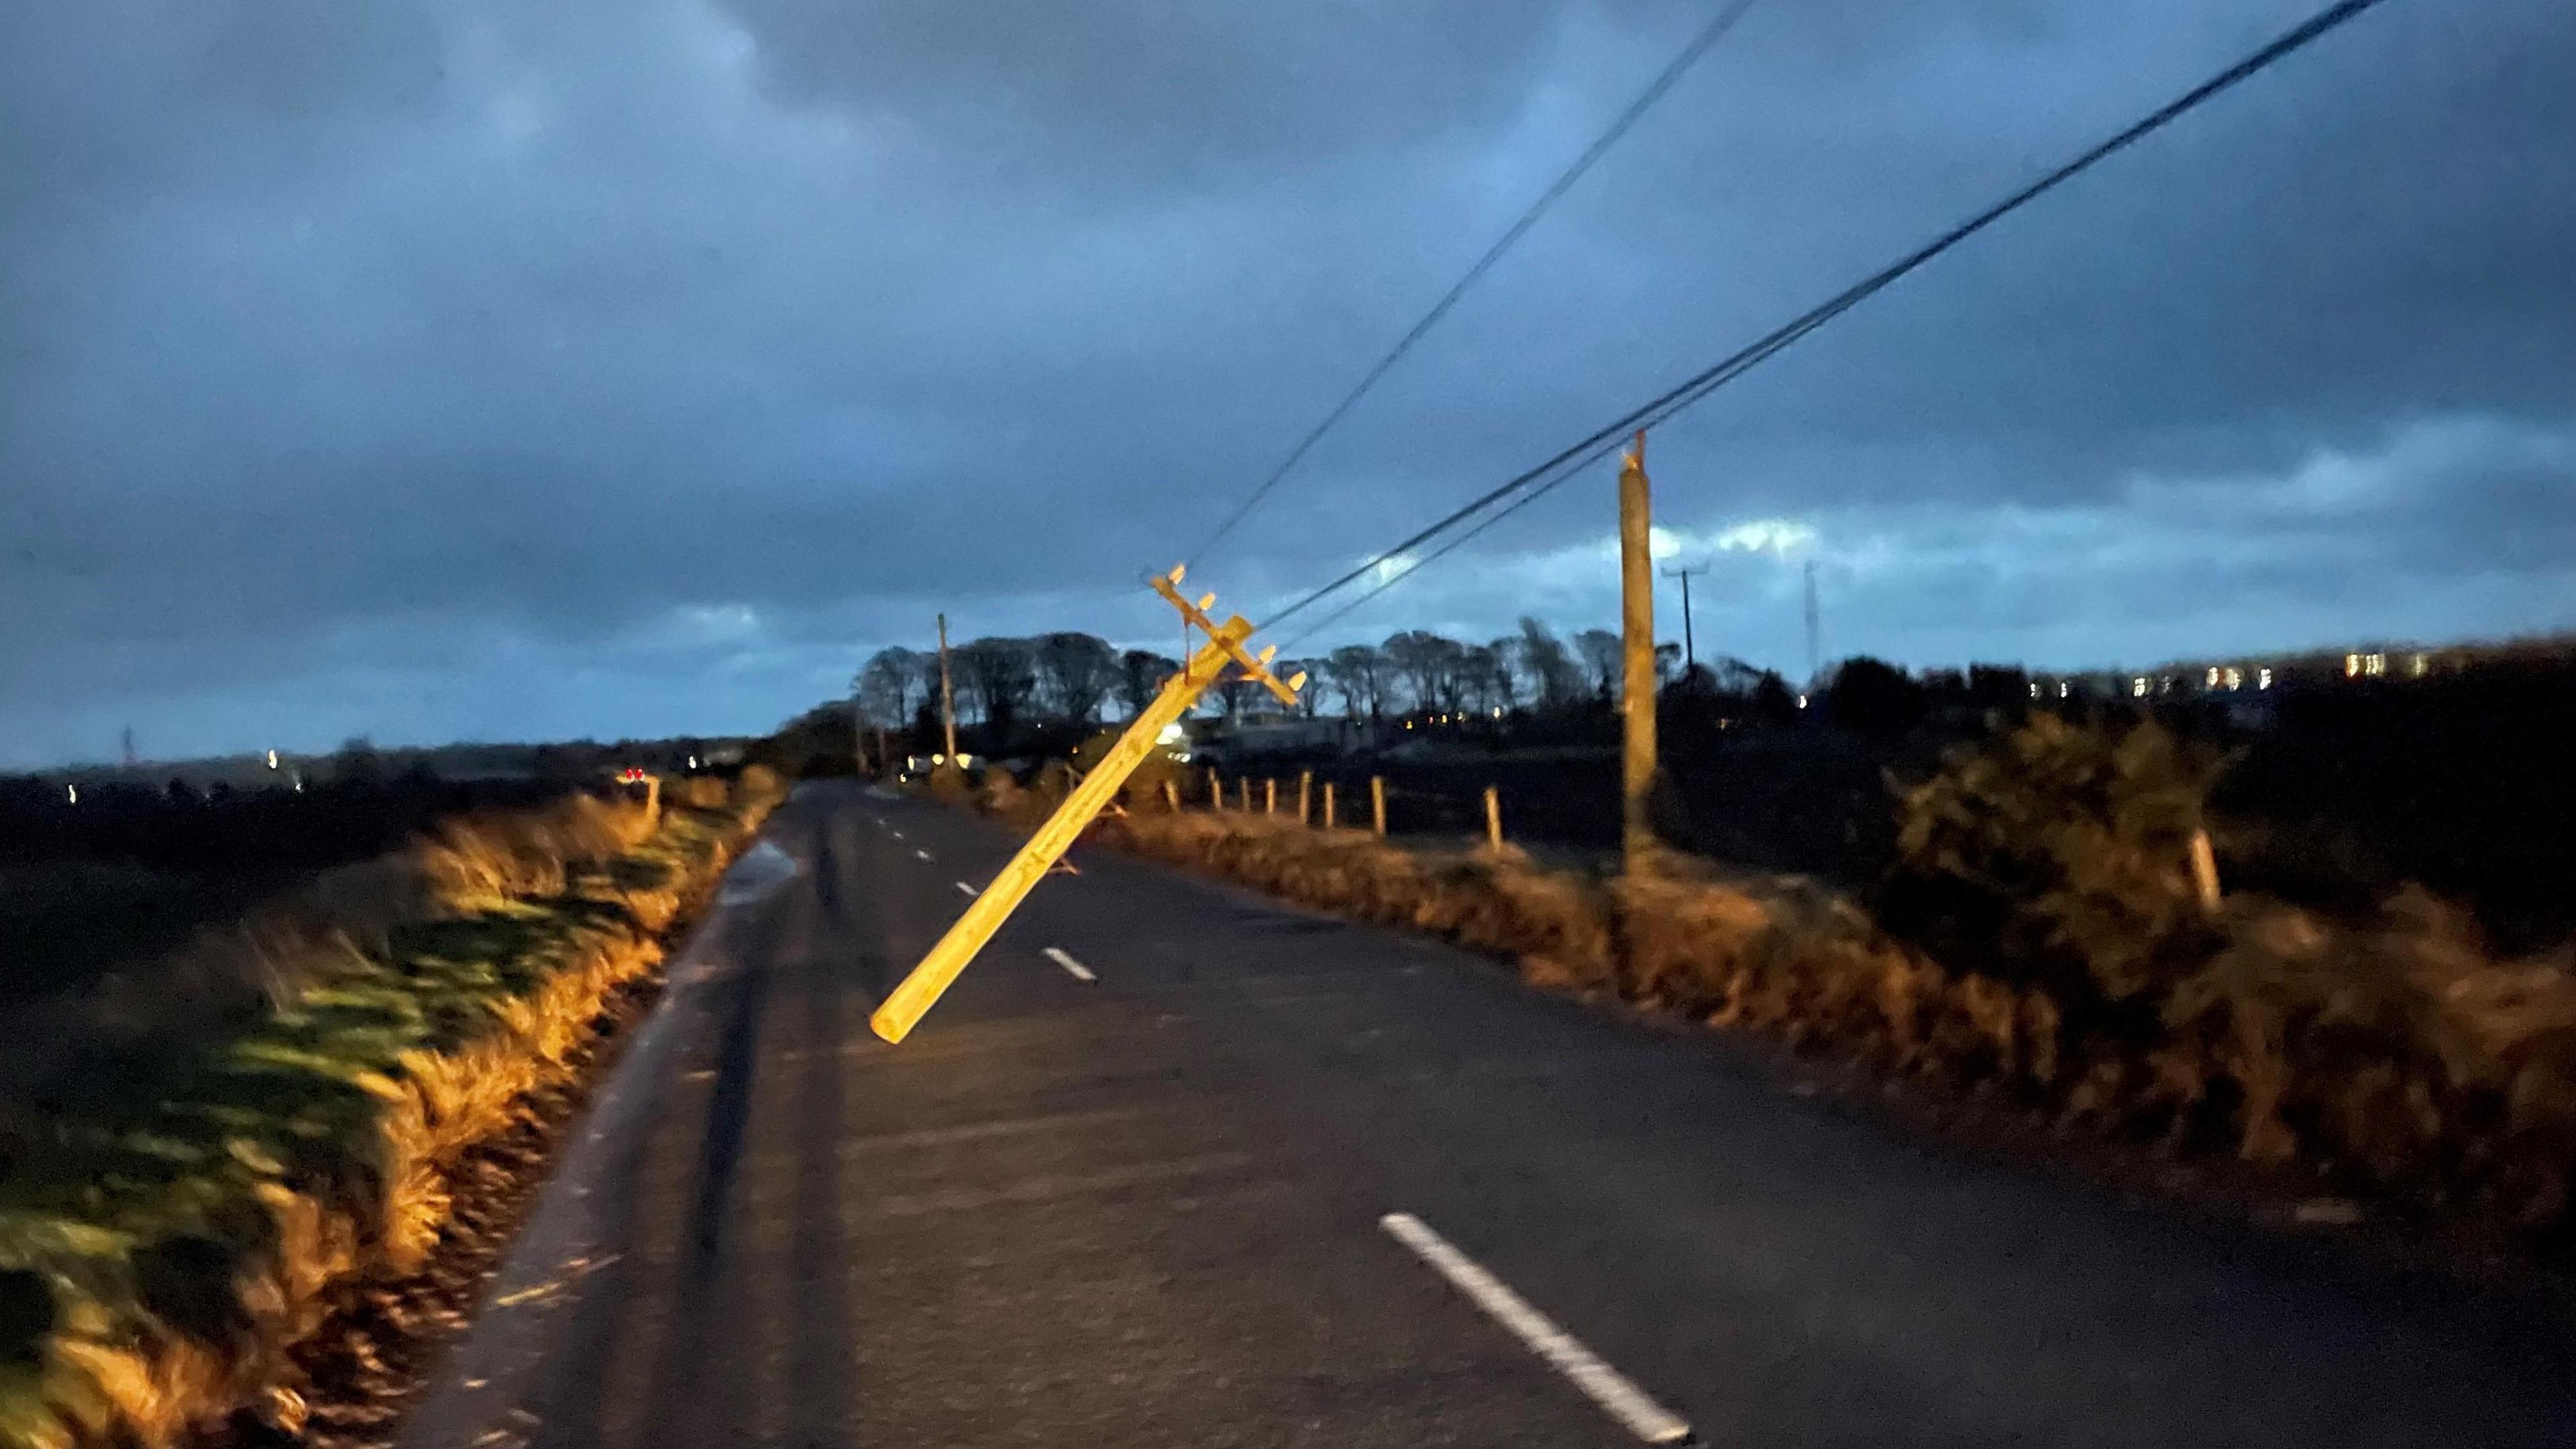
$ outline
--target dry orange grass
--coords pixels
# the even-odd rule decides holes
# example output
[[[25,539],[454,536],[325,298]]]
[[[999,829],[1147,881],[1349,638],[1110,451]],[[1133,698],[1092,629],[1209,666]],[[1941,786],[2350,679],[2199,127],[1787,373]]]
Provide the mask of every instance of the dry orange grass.
[[[559,895],[564,891],[569,867],[611,859],[634,848],[650,835],[656,822],[640,802],[577,795],[539,811],[473,813],[446,821],[409,850],[413,863],[442,906],[468,910],[494,901]]]

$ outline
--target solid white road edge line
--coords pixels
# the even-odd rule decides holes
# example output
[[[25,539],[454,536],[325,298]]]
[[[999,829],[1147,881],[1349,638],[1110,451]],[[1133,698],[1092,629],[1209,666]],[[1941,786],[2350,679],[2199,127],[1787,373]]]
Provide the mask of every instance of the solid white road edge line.
[[[1061,948],[1049,947],[1042,953],[1080,981],[1091,983],[1098,981],[1096,974]]]
[[[971,897],[977,894],[976,889],[966,882],[961,880],[954,883],[957,889],[962,893]]]
[[[1415,1216],[1396,1211],[1380,1218],[1382,1228],[1418,1255],[1641,1440],[1656,1444],[1680,1443],[1691,1436],[1689,1424],[1652,1400],[1639,1388]]]

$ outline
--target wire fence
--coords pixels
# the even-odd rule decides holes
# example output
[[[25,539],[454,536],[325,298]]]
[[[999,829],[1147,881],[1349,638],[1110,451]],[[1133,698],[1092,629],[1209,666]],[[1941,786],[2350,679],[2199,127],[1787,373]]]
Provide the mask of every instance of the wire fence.
[[[1505,796],[1499,783],[1462,791],[1427,788],[1376,774],[1305,770],[1287,773],[1229,772],[1211,767],[1202,771],[1186,793],[1174,790],[1181,808],[1264,815],[1294,820],[1311,827],[1362,830],[1392,837],[1440,838],[1499,845],[1511,840],[1505,825]]]

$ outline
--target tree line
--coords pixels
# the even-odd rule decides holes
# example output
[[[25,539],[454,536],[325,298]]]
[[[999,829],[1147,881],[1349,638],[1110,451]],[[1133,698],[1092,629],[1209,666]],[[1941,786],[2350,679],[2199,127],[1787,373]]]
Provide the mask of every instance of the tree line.
[[[1300,713],[1372,720],[1426,713],[1572,714],[1609,707],[1616,698],[1623,666],[1620,635],[1597,627],[1563,638],[1536,618],[1523,618],[1517,631],[1479,644],[1424,630],[1399,631],[1378,644],[1350,644],[1311,658],[1277,660],[1272,668],[1283,677],[1303,671],[1311,679],[1300,700]],[[1025,638],[987,636],[951,648],[950,681],[959,720],[1006,732],[1016,724],[1043,720],[1091,726],[1114,705],[1130,716],[1142,710],[1181,662],[1154,650],[1118,648],[1088,632],[1058,632]],[[873,725],[898,729],[937,717],[941,676],[937,653],[891,645],[870,657],[851,682],[858,711]],[[1659,682],[1684,694],[1745,703],[1747,713],[1769,714],[1794,707],[1794,693],[1779,675],[1730,658],[1684,667],[1679,646],[1667,642],[1656,651]],[[1232,719],[1255,707],[1262,693],[1256,682],[1229,671],[1210,691],[1204,707]]]

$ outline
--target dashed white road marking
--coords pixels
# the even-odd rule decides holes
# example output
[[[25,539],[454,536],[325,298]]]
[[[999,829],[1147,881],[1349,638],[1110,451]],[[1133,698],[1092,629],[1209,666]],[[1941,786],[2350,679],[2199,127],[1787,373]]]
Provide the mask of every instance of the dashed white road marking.
[[[901,839],[905,838],[903,832],[899,830],[895,830],[891,832],[893,838],[897,839]]]
[[[958,891],[970,897],[978,894],[977,889],[962,880],[954,883]]]
[[[1408,1247],[1640,1439],[1653,1444],[1677,1444],[1691,1437],[1690,1425],[1651,1399],[1642,1390],[1419,1219],[1409,1213],[1393,1212],[1381,1217],[1381,1228]]]
[[[918,859],[925,861],[929,861],[933,858],[927,850],[916,848],[915,854]]]
[[[1061,948],[1049,947],[1042,953],[1076,978],[1085,983],[1095,983],[1098,978],[1094,972]]]

